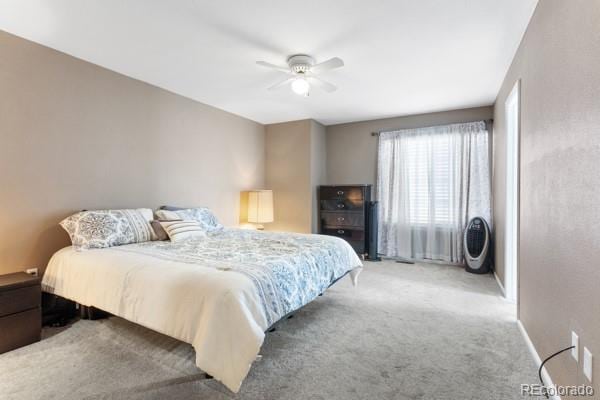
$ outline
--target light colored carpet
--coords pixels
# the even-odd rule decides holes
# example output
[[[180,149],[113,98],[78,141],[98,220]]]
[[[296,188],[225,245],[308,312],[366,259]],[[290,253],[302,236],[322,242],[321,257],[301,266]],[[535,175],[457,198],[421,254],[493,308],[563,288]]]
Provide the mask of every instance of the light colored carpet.
[[[448,399],[453,400],[482,399],[520,399],[520,383],[536,383],[536,368],[516,325],[513,306],[505,302],[493,277],[468,274],[458,267],[423,264],[409,265],[386,261],[379,263],[366,263],[357,288],[351,286],[349,279],[340,281],[324,295],[299,311],[294,318],[282,322],[276,332],[269,333],[262,350],[263,359],[254,364],[238,395],[234,395],[216,381],[208,380],[194,365],[194,352],[190,346],[117,318],[97,321],[79,321],[64,329],[45,329],[43,341],[0,356],[0,399],[7,399],[258,399]]]

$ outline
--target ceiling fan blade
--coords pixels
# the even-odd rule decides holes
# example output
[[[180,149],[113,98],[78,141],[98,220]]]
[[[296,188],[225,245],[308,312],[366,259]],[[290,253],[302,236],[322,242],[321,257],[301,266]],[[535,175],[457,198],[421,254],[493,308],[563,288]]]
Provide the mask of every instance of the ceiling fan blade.
[[[344,66],[344,61],[337,57],[335,57],[328,60],[318,64],[314,65],[310,68],[310,71],[314,73],[319,73]]]
[[[296,77],[288,77],[290,78],[285,78],[285,79],[267,88],[269,89],[266,90],[276,90],[292,82],[295,78]]]
[[[333,84],[314,76],[308,76],[308,81],[312,84],[329,93],[333,92],[337,90],[337,86]]]
[[[290,67],[284,67],[280,66],[270,63],[263,61],[257,61],[256,64],[267,68],[273,69],[284,72],[289,73],[291,72],[289,68]]]

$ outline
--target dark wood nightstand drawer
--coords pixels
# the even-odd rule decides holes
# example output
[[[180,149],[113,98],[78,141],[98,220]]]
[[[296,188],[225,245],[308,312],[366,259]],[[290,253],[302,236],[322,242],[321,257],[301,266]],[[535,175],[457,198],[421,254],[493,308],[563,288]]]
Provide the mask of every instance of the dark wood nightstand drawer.
[[[41,308],[36,308],[30,310],[14,314],[0,318],[0,354],[32,343],[40,341],[41,331]]]
[[[329,212],[321,211],[321,222],[323,229],[343,227],[363,228],[365,222],[364,213],[348,212],[343,213],[341,212]]]
[[[320,186],[320,199],[345,199],[360,200],[364,200],[363,188],[359,187],[345,186]]]
[[[39,308],[41,304],[41,289],[40,284],[36,285],[3,291],[0,291],[0,317],[16,313],[35,308]]]
[[[362,200],[346,199],[332,199],[328,200],[321,200],[320,204],[321,210],[326,211],[363,211],[365,206],[364,202]]]
[[[365,233],[364,230],[359,230],[344,228],[339,228],[335,229],[323,229],[323,234],[327,235],[336,236],[347,240],[364,241],[365,237]]]

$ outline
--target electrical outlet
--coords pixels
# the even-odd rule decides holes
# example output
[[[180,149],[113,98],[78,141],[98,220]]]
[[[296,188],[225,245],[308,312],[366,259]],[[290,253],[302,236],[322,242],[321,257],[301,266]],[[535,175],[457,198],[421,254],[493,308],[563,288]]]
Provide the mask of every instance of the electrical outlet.
[[[591,383],[592,381],[592,354],[587,347],[584,347],[583,371],[584,374]]]
[[[38,276],[38,268],[30,268],[25,271],[26,273],[34,276]]]
[[[579,353],[579,338],[577,334],[576,334],[573,330],[571,334],[572,338],[572,342],[571,345],[575,347],[571,349],[571,355],[578,363],[579,357],[578,358]]]

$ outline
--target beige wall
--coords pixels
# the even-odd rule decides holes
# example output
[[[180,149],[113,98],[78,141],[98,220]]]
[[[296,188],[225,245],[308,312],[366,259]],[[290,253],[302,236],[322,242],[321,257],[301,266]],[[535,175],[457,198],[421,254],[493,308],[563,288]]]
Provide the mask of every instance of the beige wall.
[[[211,207],[226,225],[238,223],[239,190],[264,186],[264,126],[182,97],[0,31],[0,210],[0,274],[35,266],[44,267],[52,252],[69,243],[67,235],[56,225],[62,218],[79,209],[134,207],[155,207],[166,203],[203,205]]]
[[[311,160],[310,156],[311,148],[310,136],[311,120],[303,120],[269,125],[266,126],[266,188],[273,190],[274,212],[274,222],[266,225],[266,230],[289,231],[307,233],[311,231],[311,194],[309,190],[311,179]]]
[[[492,107],[480,107],[475,108],[443,112],[408,116],[327,126],[327,175],[329,184],[374,184],[376,180],[377,138],[372,136],[371,132],[397,129],[412,128],[490,119],[494,113]]]
[[[570,345],[570,332],[574,329],[579,335],[581,348],[588,346],[597,361],[600,357],[600,217],[599,211],[600,195],[600,2],[587,0],[544,0],[539,3],[496,101],[495,112],[495,172],[493,189],[496,200],[495,215],[497,233],[496,252],[498,256],[498,272],[503,276],[505,145],[504,103],[515,82],[521,78],[520,234],[519,315],[539,354],[543,357]],[[582,372],[582,353],[579,366],[566,354],[549,364],[549,371],[556,384],[578,384],[586,382]],[[599,394],[600,364],[594,362],[594,390]]]
[[[326,164],[327,150],[326,127],[315,121],[311,121],[311,198],[312,218],[311,228],[313,233],[317,233],[319,224],[318,201],[318,186],[327,183],[327,166]]]
[[[267,230],[290,231],[304,233],[317,232],[318,223],[316,190],[318,185],[326,183],[326,128],[312,119],[266,125],[266,187],[274,192],[274,222],[265,226]]]

